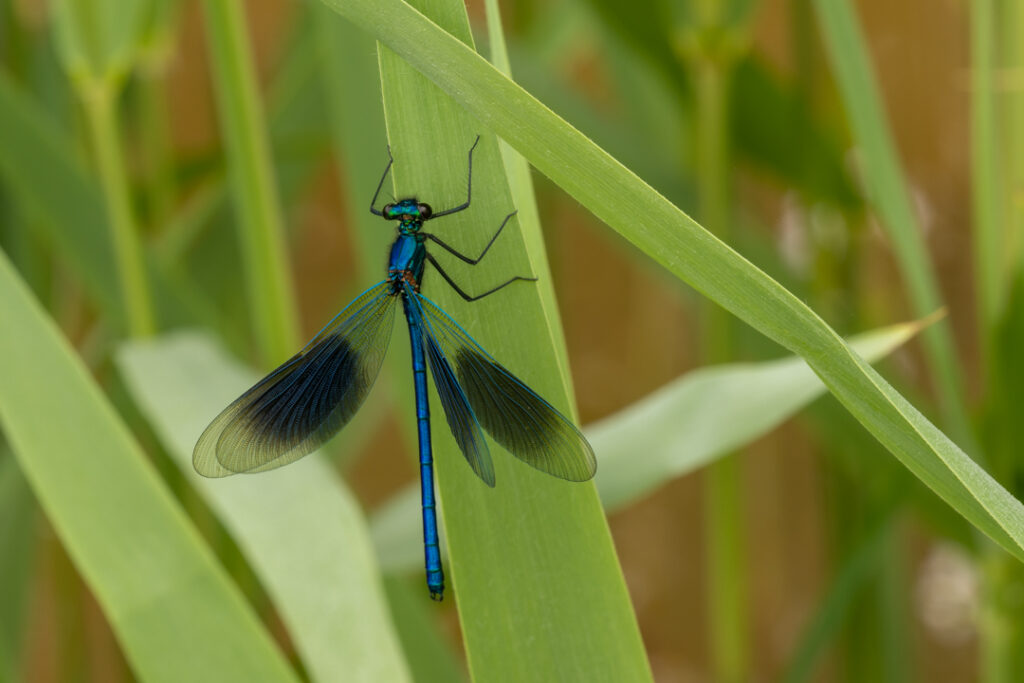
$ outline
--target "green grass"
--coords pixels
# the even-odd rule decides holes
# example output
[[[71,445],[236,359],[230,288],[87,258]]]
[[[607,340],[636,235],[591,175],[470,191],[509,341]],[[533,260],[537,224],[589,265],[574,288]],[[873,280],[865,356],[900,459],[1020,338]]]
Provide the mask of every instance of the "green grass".
[[[978,671],[985,682],[1023,676],[1024,515],[1018,402],[1024,341],[1023,98],[1006,75],[1021,66],[1020,9],[981,0],[970,7],[970,206],[974,296],[948,302],[911,196],[905,156],[881,95],[873,46],[849,0],[792,3],[792,69],[761,50],[760,4],[706,1],[678,11],[658,2],[481,3],[487,25],[472,26],[459,0],[325,0],[293,7],[287,31],[274,25],[271,49],[251,19],[267,8],[233,0],[206,0],[191,14],[164,0],[57,1],[43,26],[28,23],[21,4],[0,2],[0,680],[39,676],[33,652],[54,651],[58,681],[119,678],[103,640],[86,629],[76,571],[102,611],[136,680],[463,680],[646,680],[685,671],[721,680],[904,680],[924,676],[933,650],[908,647],[917,560],[904,550],[952,542],[964,547],[980,577]],[[449,585],[444,606],[425,600],[415,465],[406,332],[399,322],[386,368],[361,416],[321,453],[273,474],[204,481],[190,469],[194,439],[218,409],[301,344],[301,333],[380,277],[394,228],[365,210],[391,147],[396,163],[384,194],[419,197],[441,210],[465,198],[467,152],[477,135],[471,209],[430,224],[450,244],[473,255],[512,210],[519,212],[478,269],[437,254],[464,289],[480,292],[513,275],[537,276],[471,306],[428,269],[423,288],[493,355],[568,415],[618,411],[584,428],[600,459],[596,481],[574,485],[537,473],[494,446],[497,487],[489,490],[471,473],[440,418],[433,428]],[[762,613],[761,521],[749,518],[765,498],[787,499],[794,483],[750,478],[766,445],[805,467],[821,503],[785,513],[819,519],[814,542],[790,562],[822,563],[820,595],[799,591],[804,622]],[[673,576],[704,566],[704,610],[657,588],[666,541],[693,527],[710,536]],[[211,140],[182,149],[175,80],[200,64]],[[49,574],[31,569],[48,523],[74,566]],[[896,274],[880,304],[868,262],[890,253]],[[699,472],[707,505],[668,506]],[[323,265],[318,242],[337,230],[349,241]],[[208,63],[175,54],[184,39],[203,44]],[[920,332],[923,363],[895,348]],[[776,239],[787,230],[800,232],[803,255]],[[903,303],[918,322],[886,328]],[[789,626],[762,644],[764,622]],[[886,236],[881,248],[867,238],[869,220]],[[768,229],[775,209],[789,216],[786,228]],[[664,305],[656,333],[643,311]],[[800,533],[801,522],[785,520],[779,537]],[[679,664],[680,653],[700,648],[708,656]],[[45,631],[48,600],[60,633]],[[706,636],[680,644],[681,626]],[[698,525],[677,516],[697,509]]]
[[[274,182],[262,107],[257,96],[257,88],[243,12],[244,5],[236,0],[213,0],[203,3],[207,37],[216,83],[221,126],[226,143],[227,162],[237,221],[239,241],[254,329],[262,365],[272,367],[288,358],[298,344],[294,295],[276,186]]]

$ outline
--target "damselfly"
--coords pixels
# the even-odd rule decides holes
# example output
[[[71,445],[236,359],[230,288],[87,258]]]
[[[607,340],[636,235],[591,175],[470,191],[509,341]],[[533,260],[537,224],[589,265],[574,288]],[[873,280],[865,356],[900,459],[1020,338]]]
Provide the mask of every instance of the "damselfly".
[[[458,286],[425,248],[428,240],[470,265],[478,265],[516,212],[508,215],[477,258],[468,257],[423,228],[424,222],[469,209],[472,195],[472,158],[479,136],[469,151],[466,202],[439,212],[412,197],[375,207],[394,160],[390,157],[370,205],[371,213],[399,223],[390,254],[386,279],[364,292],[324,327],[303,349],[239,397],[211,422],[194,447],[193,462],[196,471],[209,478],[266,471],[288,464],[315,450],[347,423],[357,411],[377,377],[390,340],[396,300],[401,300],[410,335],[419,445],[426,576],[431,598],[442,599],[444,584],[437,527],[427,383],[428,365],[450,428],[471,469],[489,486],[495,486],[495,472],[482,429],[520,460],[544,472],[569,481],[586,481],[594,475],[597,464],[591,447],[574,424],[497,362],[439,307],[419,292],[427,261],[465,301],[477,301],[517,281],[536,280],[518,276],[474,297]]]

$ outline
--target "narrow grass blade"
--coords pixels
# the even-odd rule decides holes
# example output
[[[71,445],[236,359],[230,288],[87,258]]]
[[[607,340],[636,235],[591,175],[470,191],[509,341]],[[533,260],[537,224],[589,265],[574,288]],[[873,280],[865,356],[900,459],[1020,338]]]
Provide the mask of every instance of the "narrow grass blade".
[[[278,682],[297,680],[272,641],[194,530],[129,433],[76,356],[0,252],[0,299],[3,303],[4,323],[0,333],[0,423],[38,500],[74,562],[99,601],[137,677],[148,682],[166,681],[233,680]]]
[[[542,280],[551,281],[552,277],[546,251],[544,247],[544,240],[529,163],[516,151],[505,142],[499,142],[504,168],[512,198],[517,211],[517,218],[527,252],[531,254],[534,274]],[[542,287],[538,289],[542,307],[549,312],[546,316],[551,336],[551,347],[558,355],[558,366],[562,373],[561,382],[567,386],[571,384],[566,344],[553,288]],[[504,37],[497,0],[486,0],[490,61],[507,76],[511,78],[511,67]],[[569,394],[575,411],[574,397]]]
[[[716,461],[719,457],[739,449],[766,434],[825,392],[826,388],[803,359],[797,357],[759,363],[722,364],[687,373],[625,409],[584,429],[594,448],[599,462],[596,484],[606,512],[614,513],[671,481]],[[409,550],[419,532],[413,516],[418,498],[418,488],[410,485],[372,517],[373,536],[381,561],[387,571],[409,571],[415,567],[419,557]],[[850,347],[870,361],[883,358],[927,326],[928,320],[891,326],[851,338]]]
[[[146,266],[140,239],[140,228],[136,220],[127,168],[124,159],[125,151],[121,142],[117,91],[111,90],[90,91],[83,100],[95,165],[103,192],[109,235],[115,257],[120,294],[129,330],[133,336],[147,336],[155,332],[155,318],[149,282],[146,277]]]
[[[370,541],[356,499],[323,459],[312,455],[288,467],[258,476],[217,480],[203,479],[192,470],[192,451],[198,436],[216,414],[260,377],[231,359],[206,337],[194,334],[178,334],[125,345],[118,354],[118,365],[134,398],[187,479],[200,491],[229,529],[273,600],[309,673],[316,681],[404,681],[410,679],[389,615]]]
[[[884,109],[855,12],[849,0],[814,0],[825,43],[861,157],[863,178],[870,203],[890,239],[905,282],[910,302],[916,315],[923,317],[943,306],[934,270],[930,262],[921,227],[884,113]],[[965,406],[963,382],[948,321],[943,321],[925,333],[923,340],[930,371],[935,382],[945,423],[956,441],[964,448],[972,449],[975,459],[982,456],[974,441]]]
[[[804,357],[830,390],[856,418],[912,472],[969,521],[1016,556],[1024,560],[1024,506],[997,483],[843,342],[833,330],[799,299],[706,230],[458,40],[401,0],[325,0],[331,7],[365,29],[446,92],[482,125],[494,131],[582,204],[656,262],[782,346]],[[455,168],[451,163],[440,166],[447,173]]]
[[[1006,240],[1001,209],[1002,184],[995,85],[997,52],[995,2],[991,0],[975,0],[971,4],[971,67],[970,71],[971,119],[971,167],[973,222],[971,233],[973,239],[974,275],[983,353],[987,363],[991,362],[991,335],[997,323],[1015,255]]]
[[[1002,198],[1006,219],[1006,242],[1008,250],[1017,261],[1011,270],[1024,268],[1024,202],[1018,200],[1024,194],[1024,88],[1012,88],[1002,94],[1001,120],[1003,124],[1005,151],[1002,158],[1006,161],[1004,182],[1005,194]],[[1000,32],[999,39],[1003,73],[1020,73],[1024,68],[1024,6],[1020,3],[1000,3]]]
[[[294,302],[293,286],[265,125],[244,18],[244,5],[238,0],[207,0],[202,3],[222,132],[224,136],[248,295],[250,314],[254,321],[256,344],[260,351],[262,364],[270,367],[286,359],[298,345],[298,322]]]
[[[111,242],[120,300],[129,331],[135,336],[146,336],[154,331],[154,315],[150,286],[145,276],[146,266],[142,254],[120,134],[118,105],[121,86],[141,48],[143,30],[151,0],[96,0],[87,4],[65,0],[54,3],[52,18],[57,38],[58,53],[81,102],[89,134],[92,157],[103,193],[108,238]]]

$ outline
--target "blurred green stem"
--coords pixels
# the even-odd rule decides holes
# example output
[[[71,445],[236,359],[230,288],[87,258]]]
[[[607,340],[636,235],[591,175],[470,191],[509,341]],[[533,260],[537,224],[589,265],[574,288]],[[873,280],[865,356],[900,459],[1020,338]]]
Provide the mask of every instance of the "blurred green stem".
[[[206,31],[222,133],[225,142],[251,313],[261,365],[268,367],[278,363],[293,353],[298,345],[298,319],[294,304],[293,284],[276,185],[274,181],[267,133],[251,56],[252,52],[244,19],[243,6],[239,0],[203,0]]]
[[[1008,203],[1006,209],[1007,251],[1015,257],[1015,268],[1024,269],[1024,88],[1021,84],[1021,76],[1024,72],[1024,2],[1007,2],[1000,6],[1001,14],[999,23],[1003,29],[1001,36],[1004,72],[1010,76],[1006,80],[1017,83],[1016,87],[1007,87],[1004,97],[1004,127],[1006,139],[1003,149],[1007,150],[1003,157],[1006,162],[1006,180],[1003,187]]]
[[[737,454],[722,457],[705,471],[704,514],[708,585],[707,590],[714,680],[729,683],[749,680],[748,627],[745,610],[747,586],[741,484],[741,463]],[[697,109],[695,142],[699,209],[703,224],[720,238],[729,242],[730,224],[729,194],[730,174],[728,130],[730,64],[716,49],[720,32],[717,2],[707,0],[698,7],[702,26],[697,38],[699,46],[693,65]],[[705,301],[702,310],[702,364],[728,362],[733,356],[732,322],[730,315],[715,303]]]
[[[998,321],[1006,278],[1007,253],[1002,232],[1003,226],[1000,215],[1000,188],[998,168],[997,129],[994,82],[994,70],[996,65],[995,14],[993,0],[974,0],[971,4],[971,74],[971,149],[972,157],[973,241],[974,271],[983,365],[988,368],[992,359],[992,333]]]
[[[745,509],[741,488],[741,467],[740,454],[729,454],[708,467],[705,476],[705,530],[708,578],[708,608],[714,680],[729,683],[749,680],[748,628],[746,611],[747,591],[745,532],[742,516]]]
[[[108,212],[119,285],[130,333],[134,337],[147,336],[155,331],[151,294],[146,277],[142,252],[132,206],[129,184],[123,159],[123,151],[118,133],[117,100],[118,87],[109,79],[88,79],[78,84],[89,126],[92,145]]]
[[[878,618],[876,622],[879,628],[878,639],[882,680],[897,683],[914,680],[913,658],[909,653],[913,652],[906,609],[908,588],[913,584],[908,577],[905,539],[900,524],[895,523],[885,532],[883,553],[879,563],[880,575],[876,594]]]
[[[165,88],[166,82],[163,70],[148,73],[138,82],[138,99],[141,142],[146,168],[146,192],[149,212],[149,225],[161,230],[172,217],[176,187],[169,136],[168,105]]]
[[[696,149],[698,176],[698,200],[702,222],[721,239],[728,241],[731,230],[729,211],[729,171],[727,129],[728,115],[727,91],[728,87],[726,68],[709,58],[701,58],[695,68],[697,119]],[[731,320],[728,312],[715,304],[708,302],[704,309],[704,362],[725,362],[732,358]]]
[[[971,4],[972,76],[971,101],[975,276],[977,280],[979,321],[989,412],[986,434],[993,476],[1019,498],[1022,484],[1018,427],[1014,423],[1017,413],[1011,405],[1019,386],[1017,335],[1011,331],[1020,326],[1019,292],[1013,292],[1024,267],[1024,204],[1021,200],[1024,180],[1024,90],[1018,82],[1024,63],[1024,29],[1021,2],[996,3],[991,0],[976,0]],[[979,627],[981,634],[981,680],[991,683],[1021,681],[1024,671],[1024,566],[992,544],[983,544],[981,566],[983,597]]]
[[[163,229],[172,216],[178,190],[177,186],[170,128],[168,93],[168,74],[174,55],[182,10],[182,3],[161,0],[151,4],[137,50],[137,91],[139,136],[145,174],[145,188],[148,207],[148,227]]]

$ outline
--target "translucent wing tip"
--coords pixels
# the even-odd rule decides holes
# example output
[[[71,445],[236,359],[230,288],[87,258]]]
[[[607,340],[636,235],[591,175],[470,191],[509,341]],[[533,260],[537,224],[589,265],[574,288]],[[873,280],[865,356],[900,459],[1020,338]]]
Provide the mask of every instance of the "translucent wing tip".
[[[596,457],[591,446],[579,430],[574,428],[579,438],[579,447],[578,457],[573,459],[574,466],[568,469],[567,476],[561,477],[569,481],[582,482],[589,481],[596,475],[597,467]]]
[[[544,445],[540,445],[516,443],[512,452],[520,460],[541,471],[564,480],[574,482],[585,482],[593,478],[597,470],[596,458],[590,444],[574,425],[564,418],[565,422],[555,435],[547,434]]]
[[[301,351],[250,388],[220,413],[201,435],[193,450],[193,467],[201,476],[216,478],[242,473],[258,473],[284,466],[314,451],[350,420],[359,408],[376,379],[390,338],[394,306],[390,283],[383,282],[367,290],[340,313]]]
[[[216,445],[222,429],[218,426],[219,417],[206,428],[194,447],[192,460],[194,470],[202,476],[209,478],[220,478],[236,473],[222,466],[216,456]]]

